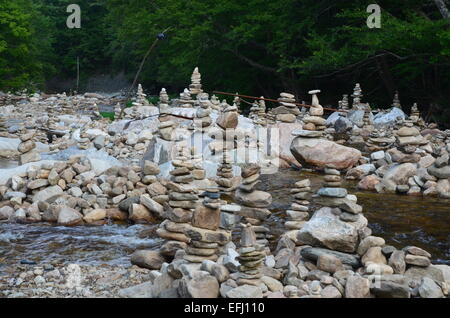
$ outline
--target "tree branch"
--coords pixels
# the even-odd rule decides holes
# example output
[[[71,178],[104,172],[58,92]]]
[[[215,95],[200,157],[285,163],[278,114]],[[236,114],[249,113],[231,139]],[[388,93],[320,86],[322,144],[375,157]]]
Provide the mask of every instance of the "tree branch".
[[[434,2],[444,19],[446,19],[450,18],[450,14],[445,2],[443,1],[445,0],[434,0]]]

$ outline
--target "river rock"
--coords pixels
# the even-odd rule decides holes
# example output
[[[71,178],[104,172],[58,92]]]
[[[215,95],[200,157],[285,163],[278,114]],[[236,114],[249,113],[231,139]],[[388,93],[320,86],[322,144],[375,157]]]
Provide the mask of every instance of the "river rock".
[[[323,167],[331,167],[337,169],[349,169],[357,163],[361,156],[361,152],[356,149],[340,145],[331,141],[322,139],[297,137],[292,142],[290,149],[295,158],[304,166]]]
[[[371,287],[371,291],[376,297],[381,298],[410,298],[409,288],[407,285],[385,280],[380,280],[382,281],[377,282]]]
[[[395,250],[392,254],[389,259],[389,260],[388,264],[393,268],[395,274],[404,274],[406,269],[405,257],[405,253],[402,251]]]
[[[130,260],[132,264],[140,267],[149,269],[154,270],[159,270],[164,262],[165,262],[165,259],[160,255],[158,251],[146,250],[138,250],[133,253]]]
[[[94,222],[102,220],[106,218],[107,214],[105,209],[94,209],[86,214],[83,219],[86,223],[94,223]]]
[[[57,185],[56,185],[44,189],[35,194],[32,199],[33,203],[36,203],[40,201],[47,201],[59,195],[63,194],[63,190]]]
[[[345,298],[369,298],[370,296],[370,283],[368,279],[366,278],[361,277],[357,275],[353,275],[349,277],[348,277],[346,282],[345,289]]]
[[[261,289],[260,287],[245,284],[236,288],[232,289],[226,293],[226,297],[229,298],[262,298],[263,296]]]
[[[272,197],[270,193],[256,190],[250,193],[247,193],[238,189],[235,194],[235,198],[237,202],[238,203],[248,207],[259,208],[264,208],[268,206],[272,203]]]
[[[419,287],[418,292],[419,290],[419,295],[423,298],[443,298],[444,296],[442,292],[442,290],[435,282],[435,281],[427,277],[424,277],[420,286]]]
[[[357,250],[358,255],[362,256],[372,247],[377,247],[377,246],[381,247],[385,245],[385,240],[382,238],[373,236],[369,236],[365,238],[360,242],[360,243]]]
[[[445,166],[441,168],[437,168],[435,165],[431,165],[427,170],[429,174],[436,177],[440,179],[446,179],[450,178],[450,165]]]
[[[219,295],[219,284],[216,278],[212,276],[207,272],[201,271],[196,271],[191,274],[191,277],[184,276],[181,280],[178,289],[180,296],[184,298],[217,298]]]
[[[338,216],[333,213],[331,208],[325,207],[317,211],[316,211],[311,220],[307,222],[299,232],[297,236],[299,241],[309,245],[318,246],[323,246],[336,251],[354,253],[356,250],[359,238],[358,231],[364,228],[367,224],[367,220],[362,215],[359,222],[349,223],[341,221]]]
[[[73,226],[79,224],[83,221],[83,216],[81,213],[74,209],[70,208],[66,206],[63,206],[59,208],[59,210],[57,222],[59,225],[68,226]]]

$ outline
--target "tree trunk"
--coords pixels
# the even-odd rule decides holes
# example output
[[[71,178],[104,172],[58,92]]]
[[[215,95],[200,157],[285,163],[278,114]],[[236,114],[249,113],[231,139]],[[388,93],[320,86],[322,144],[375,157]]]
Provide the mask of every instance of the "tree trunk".
[[[444,0],[434,0],[434,2],[444,19],[446,19],[450,18],[450,14],[448,9]]]

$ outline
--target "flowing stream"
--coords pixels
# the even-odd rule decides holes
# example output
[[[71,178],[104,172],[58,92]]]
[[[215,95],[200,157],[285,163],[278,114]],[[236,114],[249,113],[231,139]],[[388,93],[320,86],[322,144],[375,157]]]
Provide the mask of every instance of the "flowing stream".
[[[115,224],[100,226],[61,227],[48,224],[13,224],[0,222],[0,264],[13,264],[25,260],[41,263],[48,263],[52,262],[65,263],[77,262],[83,264],[104,264],[130,266],[129,255],[136,249],[157,249],[161,244],[155,233],[156,225],[137,225]],[[430,252],[434,263],[450,264],[450,200],[359,192],[355,182],[344,182],[345,187],[352,193],[358,195],[358,203],[362,205],[370,227],[375,235],[385,238],[387,243],[399,248],[409,245],[419,246]],[[296,181],[309,177],[312,182],[312,189],[317,190],[323,181],[321,175],[290,170],[283,170],[274,175],[267,175],[262,177],[261,189],[272,193],[274,200],[270,209],[274,212],[268,222],[271,229],[277,238],[284,230],[283,224],[284,212],[292,202],[288,191]],[[0,162],[0,168],[12,167],[15,163]]]

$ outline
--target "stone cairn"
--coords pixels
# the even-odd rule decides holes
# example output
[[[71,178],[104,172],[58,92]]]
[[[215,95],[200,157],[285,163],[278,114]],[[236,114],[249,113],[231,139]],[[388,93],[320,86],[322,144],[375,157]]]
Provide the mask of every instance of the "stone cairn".
[[[221,105],[220,100],[216,97],[218,96],[214,95],[211,98],[211,108],[215,110],[220,111],[221,109]]]
[[[255,189],[260,182],[259,178],[260,178],[261,167],[256,164],[249,164],[243,168],[241,173],[242,181],[235,194],[235,198],[237,203],[243,206],[242,212],[248,222],[257,225],[254,229],[257,235],[258,243],[265,246],[268,245],[268,235],[269,229],[264,226],[263,223],[271,213],[267,208],[272,202],[272,197],[270,193]]]
[[[117,103],[114,108],[114,116],[115,120],[119,120],[119,119],[121,112],[121,108],[120,103]]]
[[[241,113],[241,107],[240,109],[241,104],[241,100],[239,96],[235,96],[233,100],[233,104],[235,104],[238,109],[238,113]],[[236,94],[237,95],[238,95],[237,91]]]
[[[166,114],[168,113],[169,105],[170,100],[165,88],[162,88],[159,97],[160,95],[159,104],[159,108],[160,114]]]
[[[324,170],[325,174],[324,180],[325,180],[324,186],[317,193],[318,197],[315,198],[315,202],[326,207],[339,208],[343,211],[339,216],[339,220],[346,222],[355,222],[359,219],[359,215],[362,211],[362,207],[356,204],[356,196],[349,196],[347,190],[342,187],[342,180],[340,171],[329,166]]]
[[[200,106],[197,110],[196,115],[197,120],[200,122],[200,127],[196,127],[203,129],[208,127],[212,124],[212,120],[210,116],[211,112],[209,97],[210,96],[206,93],[201,93],[197,96]]]
[[[344,116],[347,116],[347,111],[349,110],[349,106],[348,95],[344,93],[343,98],[338,104],[339,104],[339,110],[345,111],[343,113]]]
[[[286,229],[291,230],[298,230],[302,228],[306,221],[309,217],[309,208],[310,202],[308,201],[310,196],[311,188],[311,183],[309,179],[307,179],[296,182],[294,187],[289,192],[293,195],[294,201],[286,212],[287,218],[285,225]]]
[[[168,240],[160,249],[161,254],[168,257],[175,257],[175,252],[179,249],[185,249],[190,240],[183,231],[180,230],[177,225],[191,222],[193,212],[199,199],[195,189],[188,185],[194,179],[192,175],[193,166],[192,162],[188,158],[189,154],[185,152],[187,148],[179,147],[176,159],[171,162],[175,169],[170,172],[171,176],[170,181],[166,187],[170,190],[168,203],[169,207],[167,214],[168,219],[161,224],[157,232],[160,237]]]
[[[396,140],[391,130],[381,129],[374,129],[370,134],[367,141],[366,142],[366,147],[369,152],[373,152],[382,151],[389,149],[395,142]]]
[[[367,104],[364,108],[363,125],[364,129],[372,129],[374,128],[371,122],[370,116],[371,112],[371,109],[369,105]]]
[[[197,148],[193,147],[190,148],[191,155],[193,167],[192,174],[194,180],[204,180],[206,177],[206,172],[203,167],[203,155],[201,152],[197,152]]]
[[[191,77],[191,84],[189,87],[190,94],[195,95],[197,95],[203,92],[202,89],[201,79],[201,75],[199,71],[198,67],[196,67],[193,72],[193,73]]]
[[[305,124],[303,127],[304,130],[320,132],[316,135],[323,135],[323,132],[326,128],[326,120],[322,117],[324,112],[322,107],[319,102],[317,95],[321,90],[313,90],[308,93],[312,96],[312,101],[311,106],[312,106],[309,110],[309,114],[302,119]]]
[[[138,87],[135,102],[133,102],[133,106],[148,106],[149,104],[146,98],[148,96],[143,92],[143,88],[141,84],[138,85]]]
[[[0,116],[0,134],[5,133],[7,131],[6,122],[2,116]]]
[[[402,109],[399,97],[399,95],[398,91],[397,91],[394,96],[392,107]]]
[[[276,117],[277,121],[292,123],[296,121],[296,116],[300,115],[300,112],[297,105],[295,104],[296,100],[294,95],[289,93],[281,93],[279,98],[278,99],[279,105],[281,106],[277,108],[277,110]]]
[[[396,152],[400,151],[404,155],[400,155],[402,163],[408,162],[415,163],[419,162],[421,156],[417,153],[418,147],[428,144],[428,140],[421,135],[419,130],[413,126],[412,122],[404,122],[401,128],[395,132],[396,137],[396,141],[397,151],[394,149],[390,152],[393,157],[394,161],[398,161],[396,158]]]
[[[230,155],[226,152],[228,151],[223,151],[222,162],[219,166],[217,170],[217,177],[216,182],[219,186],[221,191],[225,192],[229,192],[234,191],[236,187],[233,181],[234,177],[232,164],[231,163],[232,161]]]
[[[450,144],[447,144],[447,146],[441,149],[439,157],[435,161],[427,170],[429,174],[437,178],[436,189],[439,196],[443,198],[450,199]]]
[[[187,89],[186,89],[182,92],[184,93],[180,93],[180,97],[179,102],[178,100],[179,107],[186,108],[192,108],[194,107],[195,101],[192,99],[190,91]]]
[[[21,142],[18,147],[18,151],[20,152],[20,165],[22,165],[31,162],[35,162],[40,161],[41,157],[39,153],[36,150],[35,152],[36,144],[33,140],[34,137],[36,133],[36,131],[30,131],[22,130],[24,131],[20,134],[20,138]]]
[[[350,96],[353,98],[352,109],[355,110],[359,109],[360,107],[361,101],[363,96],[362,91],[362,90],[359,83],[358,82],[355,86],[353,94]]]
[[[78,148],[83,150],[87,150],[90,146],[90,140],[89,136],[86,132],[86,127],[82,127],[80,130],[80,139],[77,144]]]
[[[193,229],[198,228],[213,231],[218,231],[220,224],[220,211],[221,203],[219,189],[215,188],[209,188],[204,194],[205,198],[202,203],[197,206],[193,213],[191,223]],[[193,236],[186,250],[185,260],[194,263],[201,263],[206,260],[216,261],[218,258],[218,250],[220,241],[213,238],[201,237],[197,238]]]
[[[256,235],[251,224],[241,224],[240,248],[238,250],[239,256],[236,258],[240,261],[239,274],[237,281],[237,285],[259,285],[262,274],[262,266],[265,256],[265,247],[257,243]]]
[[[258,114],[258,120],[257,124],[263,126],[263,127],[267,126],[266,111],[266,105],[264,100],[263,99],[264,98],[265,97],[261,96],[262,99],[261,100],[259,100],[259,104],[258,111],[257,116]]]

